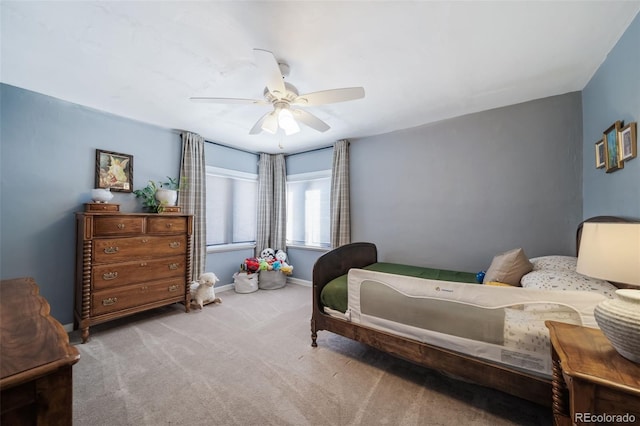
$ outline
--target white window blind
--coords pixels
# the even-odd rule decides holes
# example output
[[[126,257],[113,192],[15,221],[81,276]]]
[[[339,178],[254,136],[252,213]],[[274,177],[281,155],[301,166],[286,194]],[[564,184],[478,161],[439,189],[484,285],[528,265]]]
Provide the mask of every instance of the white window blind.
[[[305,173],[287,176],[287,245],[301,245],[317,247],[330,247],[330,202],[331,170],[324,170],[319,172]]]
[[[207,246],[251,242],[255,242],[256,232],[256,223],[257,175],[221,168],[207,166],[206,171],[207,204],[206,208],[207,216],[207,231],[206,242]]]

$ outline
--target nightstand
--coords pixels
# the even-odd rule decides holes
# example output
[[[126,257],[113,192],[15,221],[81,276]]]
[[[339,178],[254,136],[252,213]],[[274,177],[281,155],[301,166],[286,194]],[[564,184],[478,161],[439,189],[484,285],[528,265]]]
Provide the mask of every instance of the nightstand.
[[[640,365],[628,360],[617,353],[600,330],[547,320],[545,325],[549,328],[552,349],[553,375],[553,406],[554,421],[556,425],[587,424],[640,424]]]

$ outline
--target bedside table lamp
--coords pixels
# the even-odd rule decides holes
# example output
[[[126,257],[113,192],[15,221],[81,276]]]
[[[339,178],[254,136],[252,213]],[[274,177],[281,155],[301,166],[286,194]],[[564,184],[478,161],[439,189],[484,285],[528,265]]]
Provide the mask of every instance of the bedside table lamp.
[[[617,283],[640,287],[640,223],[592,223],[587,222],[583,226],[576,272],[584,275]],[[614,348],[624,357],[636,363],[640,363],[640,290],[632,289],[620,289],[615,292],[617,298],[602,302],[595,307],[594,315],[597,323]]]

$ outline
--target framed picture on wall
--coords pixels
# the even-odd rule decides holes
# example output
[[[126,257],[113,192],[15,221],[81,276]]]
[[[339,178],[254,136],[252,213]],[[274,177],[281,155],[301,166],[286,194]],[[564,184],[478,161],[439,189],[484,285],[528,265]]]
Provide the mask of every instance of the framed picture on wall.
[[[617,121],[604,132],[605,154],[605,162],[606,172],[609,173],[620,169],[624,167],[624,163],[621,159],[619,147],[620,147],[619,138],[621,127],[621,121]]]
[[[595,154],[596,168],[604,168],[605,166],[605,147],[604,138],[599,141],[595,143]]]
[[[636,157],[637,153],[637,122],[633,122],[628,124],[628,125],[621,129],[620,134],[620,148],[619,146],[621,160],[626,161],[630,160]]]
[[[131,155],[107,151],[96,149],[95,184],[95,188],[110,188],[111,191],[126,192],[132,192],[133,184],[133,156]]]

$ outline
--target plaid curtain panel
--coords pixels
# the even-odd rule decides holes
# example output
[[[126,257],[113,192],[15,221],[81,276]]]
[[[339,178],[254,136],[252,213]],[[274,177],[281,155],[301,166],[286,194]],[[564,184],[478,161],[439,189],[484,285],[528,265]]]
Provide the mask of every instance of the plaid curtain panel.
[[[331,223],[331,245],[333,249],[351,242],[350,217],[350,194],[349,171],[349,143],[346,139],[334,143],[331,185],[331,215],[330,219]]]
[[[271,154],[261,153],[259,163],[257,229],[255,254],[258,258],[262,250],[269,247],[275,250],[285,249],[286,241],[286,170],[284,154]]]
[[[206,267],[206,177],[204,143],[204,138],[197,134],[183,132],[181,136],[182,140],[182,152],[180,176],[186,178],[186,188],[180,190],[178,204],[181,208],[182,213],[194,215],[194,226],[192,240],[192,279],[198,279]]]

